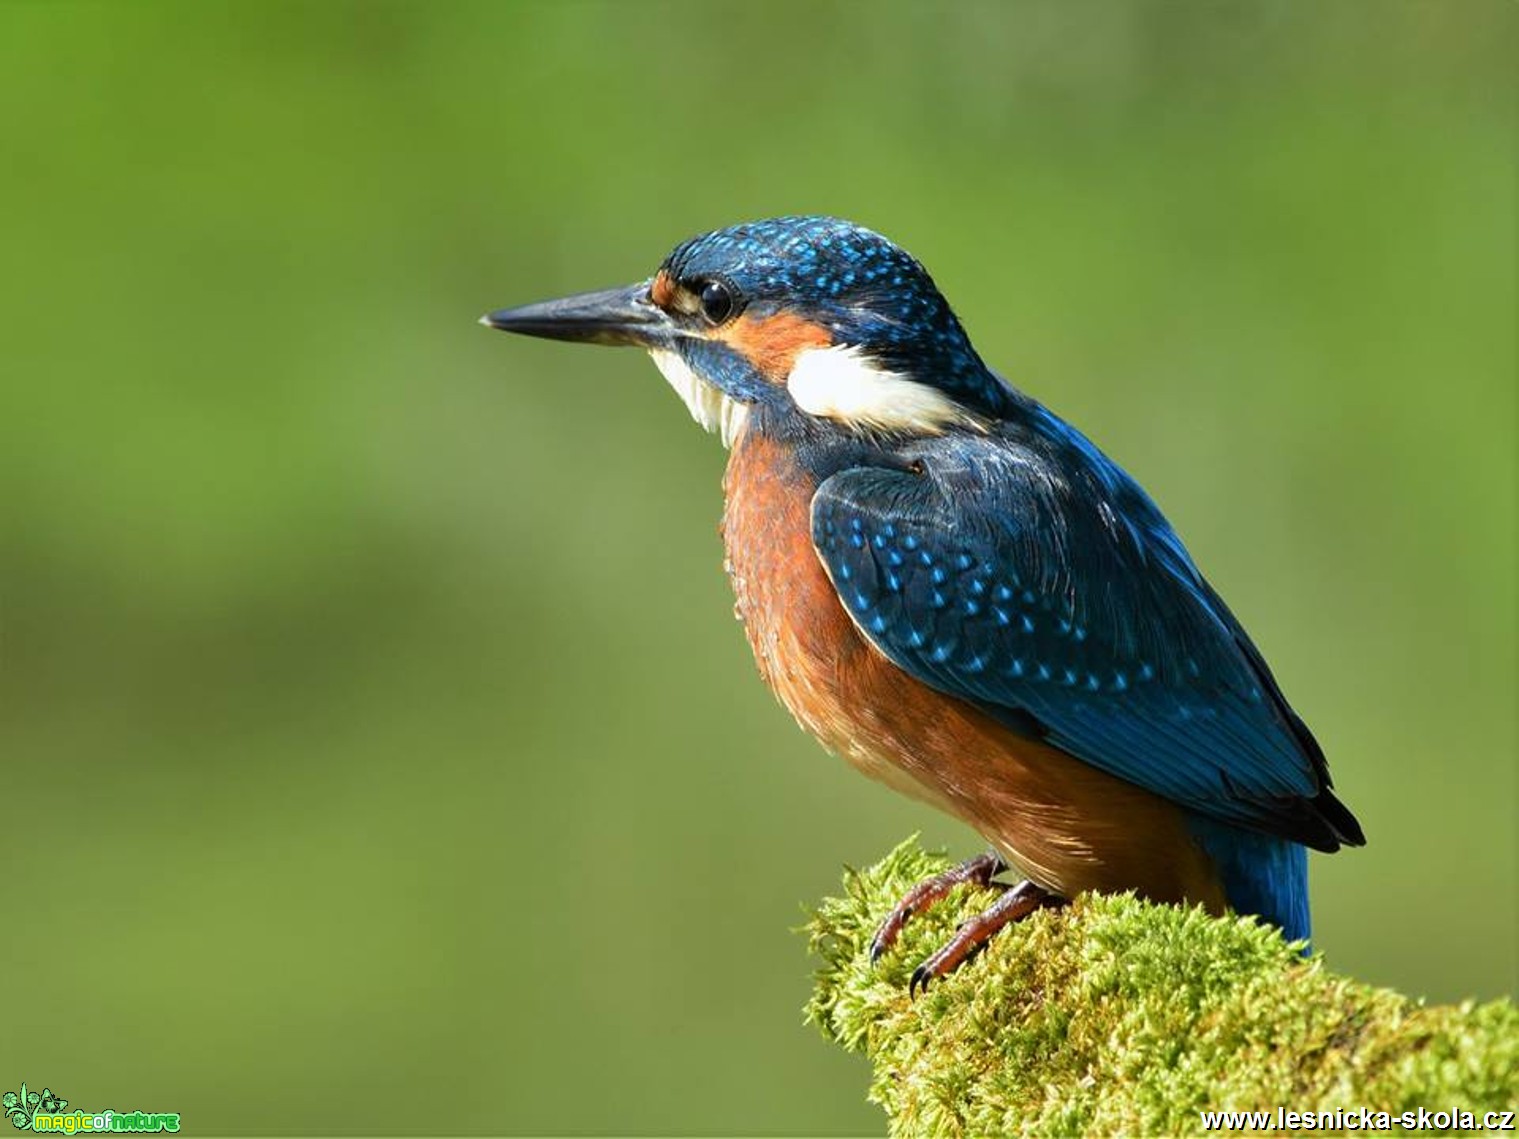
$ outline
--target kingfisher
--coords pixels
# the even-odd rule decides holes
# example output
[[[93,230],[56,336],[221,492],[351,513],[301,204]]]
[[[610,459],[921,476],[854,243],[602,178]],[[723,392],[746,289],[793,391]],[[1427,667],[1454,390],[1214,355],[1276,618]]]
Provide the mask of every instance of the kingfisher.
[[[1001,890],[995,901],[914,970],[909,993],[954,970],[1008,924],[1091,889],[1258,916],[1306,947],[1310,932],[1306,852],[1365,844],[1359,822],[1334,794],[1323,750],[1287,701],[1262,656],[1142,487],[1075,428],[986,366],[923,265],[884,236],[837,217],[791,216],[740,224],[684,240],[650,278],[629,286],[491,312],[481,323],[521,335],[645,349],[696,420],[728,447],[721,532],[737,610],[762,677],[805,730],[866,774],[965,821],[992,849],[914,887],[884,920],[869,947],[874,960],[892,948],[907,921],[966,881]]]

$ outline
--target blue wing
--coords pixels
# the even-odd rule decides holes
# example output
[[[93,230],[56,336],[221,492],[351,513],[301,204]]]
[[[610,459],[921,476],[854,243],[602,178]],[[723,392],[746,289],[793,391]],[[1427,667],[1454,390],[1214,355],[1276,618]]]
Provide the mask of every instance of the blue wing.
[[[1282,697],[1257,650],[1193,565],[1176,535],[1137,485],[1082,437],[1044,410],[1048,432],[954,435],[912,443],[896,453],[893,467],[865,466],[835,472],[821,483],[812,503],[812,540],[845,608],[862,632],[888,659],[931,687],[982,706],[1007,723],[1106,771],[1210,817],[1329,850],[1363,840],[1354,818],[1332,795],[1322,752]]]

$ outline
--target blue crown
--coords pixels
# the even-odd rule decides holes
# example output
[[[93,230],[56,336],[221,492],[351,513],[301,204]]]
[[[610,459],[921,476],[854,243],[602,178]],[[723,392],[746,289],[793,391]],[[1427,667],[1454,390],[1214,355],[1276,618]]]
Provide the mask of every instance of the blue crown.
[[[884,366],[941,389],[960,403],[996,415],[1006,414],[1014,398],[1010,388],[984,366],[952,310],[921,263],[882,235],[845,220],[820,216],[792,216],[744,223],[696,236],[678,246],[665,260],[660,270],[682,283],[714,279],[726,282],[737,292],[740,304],[761,314],[790,310],[830,329],[838,342],[859,345]]]

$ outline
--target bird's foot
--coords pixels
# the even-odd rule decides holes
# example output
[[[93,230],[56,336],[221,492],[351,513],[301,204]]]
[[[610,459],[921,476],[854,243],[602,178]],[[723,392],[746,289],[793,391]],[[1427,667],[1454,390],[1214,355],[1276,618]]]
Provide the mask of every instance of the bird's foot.
[[[1007,865],[1000,855],[993,851],[968,860],[919,882],[896,905],[874,935],[870,948],[870,958],[873,964],[895,944],[902,930],[911,916],[947,896],[955,886],[965,883],[973,883],[984,888],[994,885],[992,879],[1006,869]]]
[[[953,937],[915,970],[909,984],[909,996],[915,996],[920,987],[925,993],[931,980],[948,975],[985,946],[996,933],[1006,926],[1021,920],[1040,908],[1063,905],[1065,900],[1026,880],[1009,888],[986,910],[961,924]]]

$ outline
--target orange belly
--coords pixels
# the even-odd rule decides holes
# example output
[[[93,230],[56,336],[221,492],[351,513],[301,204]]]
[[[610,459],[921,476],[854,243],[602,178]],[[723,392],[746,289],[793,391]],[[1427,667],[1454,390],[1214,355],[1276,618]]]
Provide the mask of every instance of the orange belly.
[[[1058,749],[1019,736],[976,707],[923,685],[890,662],[862,636],[841,605],[811,542],[810,503],[815,487],[787,448],[748,431],[734,447],[725,480],[724,540],[739,613],[763,677],[803,727],[862,771],[965,820],[1035,883],[1068,897],[1084,889],[1133,890],[1158,901],[1194,901],[1222,913],[1223,893],[1211,862],[1190,836],[1181,809],[1157,795],[1106,774]]]

